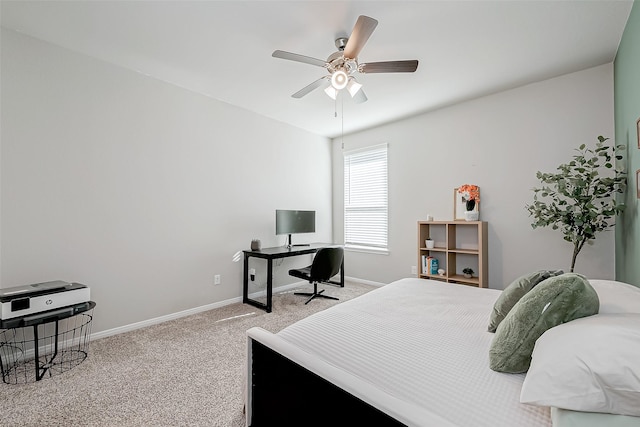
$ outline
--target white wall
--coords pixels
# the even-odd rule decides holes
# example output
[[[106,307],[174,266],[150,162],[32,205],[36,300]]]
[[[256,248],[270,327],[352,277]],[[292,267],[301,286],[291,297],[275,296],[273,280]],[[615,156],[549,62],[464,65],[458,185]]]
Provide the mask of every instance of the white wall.
[[[248,248],[252,238],[261,238],[265,247],[284,243],[284,237],[275,237],[275,209],[309,209],[317,211],[317,233],[297,237],[298,241],[331,241],[331,141],[158,80],[3,29],[2,33],[1,260],[2,288],[58,279],[88,284],[97,303],[93,333],[240,296],[242,263],[234,263],[231,256],[239,250]],[[288,263],[276,268],[279,283],[296,282],[286,274]],[[222,275],[222,285],[213,286],[214,274]]]
[[[345,255],[346,275],[375,281],[388,282],[410,275],[410,267],[417,264],[417,220],[424,220],[428,213],[441,220],[451,220],[453,216],[453,189],[466,183],[479,185],[481,190],[481,220],[489,222],[489,287],[501,289],[521,274],[541,268],[570,268],[572,245],[563,240],[561,233],[548,228],[533,230],[525,205],[533,201],[531,188],[540,185],[535,176],[537,171],[552,172],[559,164],[567,162],[581,143],[594,144],[598,135],[613,137],[613,66],[609,64],[485,97],[344,137],[345,150],[383,143],[389,143],[389,256],[350,252]],[[577,260],[576,271],[593,278],[614,278],[614,236],[611,230],[598,236],[593,247],[585,246]],[[333,143],[334,235],[337,241],[343,241],[343,192],[341,139],[337,138]]]

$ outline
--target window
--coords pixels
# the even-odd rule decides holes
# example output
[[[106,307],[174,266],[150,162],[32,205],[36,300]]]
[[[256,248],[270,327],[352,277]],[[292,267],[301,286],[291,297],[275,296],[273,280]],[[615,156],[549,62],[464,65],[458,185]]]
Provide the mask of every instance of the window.
[[[363,249],[383,251],[387,251],[388,221],[388,190],[387,167],[387,145],[385,144],[361,150],[344,153],[344,222],[345,246],[349,248]]]

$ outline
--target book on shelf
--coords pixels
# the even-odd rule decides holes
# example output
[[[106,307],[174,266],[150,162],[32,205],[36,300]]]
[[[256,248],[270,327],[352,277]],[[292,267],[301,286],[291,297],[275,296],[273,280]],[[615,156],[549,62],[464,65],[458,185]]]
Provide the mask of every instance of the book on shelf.
[[[439,264],[438,259],[432,256],[423,255],[421,256],[422,268],[422,274],[427,275],[438,275]]]

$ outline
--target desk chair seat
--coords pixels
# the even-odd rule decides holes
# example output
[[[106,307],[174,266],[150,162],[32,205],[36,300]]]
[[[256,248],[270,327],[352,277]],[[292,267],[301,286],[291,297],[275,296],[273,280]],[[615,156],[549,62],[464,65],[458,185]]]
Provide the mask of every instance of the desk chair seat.
[[[328,282],[330,278],[334,276],[339,272],[343,259],[344,253],[342,247],[328,247],[319,249],[314,257],[312,265],[302,268],[289,270],[289,275],[306,280],[313,284],[314,288],[313,292],[295,292],[294,295],[301,295],[311,297],[304,303],[307,304],[315,298],[322,298],[338,300],[338,298],[322,294],[324,289],[318,292],[317,283]]]

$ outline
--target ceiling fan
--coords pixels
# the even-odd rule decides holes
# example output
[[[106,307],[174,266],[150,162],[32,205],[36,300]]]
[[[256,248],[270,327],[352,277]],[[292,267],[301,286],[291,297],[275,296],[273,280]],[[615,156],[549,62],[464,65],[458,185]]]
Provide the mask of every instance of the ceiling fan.
[[[329,74],[318,79],[292,95],[293,98],[301,98],[320,86],[326,85],[325,91],[331,98],[335,100],[339,91],[346,88],[355,102],[359,104],[368,100],[362,89],[362,85],[357,82],[354,75],[358,73],[381,73],[404,72],[415,72],[418,65],[418,60],[409,60],[363,63],[358,63],[358,55],[377,26],[378,21],[370,17],[362,15],[359,16],[350,36],[336,39],[335,44],[338,50],[330,55],[326,61],[302,55],[279,50],[273,52],[272,57],[310,64],[326,68]]]

